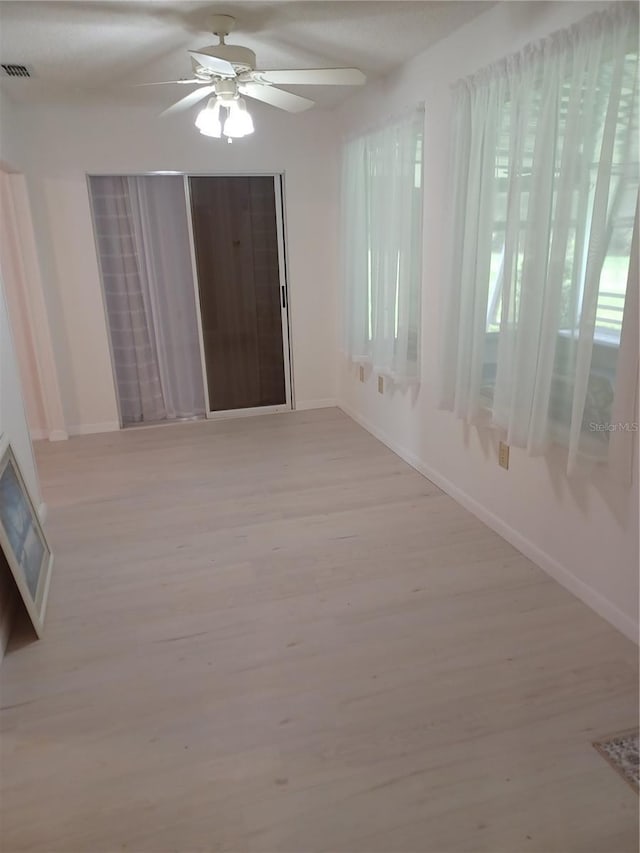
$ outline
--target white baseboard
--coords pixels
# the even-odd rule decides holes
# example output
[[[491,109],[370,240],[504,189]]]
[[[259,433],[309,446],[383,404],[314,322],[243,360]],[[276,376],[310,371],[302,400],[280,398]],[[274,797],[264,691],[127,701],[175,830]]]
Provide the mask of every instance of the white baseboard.
[[[47,517],[48,512],[48,508],[47,504],[43,500],[38,507],[38,516],[40,523],[44,525]]]
[[[335,407],[338,405],[336,400],[332,398],[327,398],[325,399],[321,399],[302,401],[296,402],[296,411],[302,411],[315,409]]]
[[[61,441],[69,439],[69,434],[64,430],[55,430],[49,431],[45,429],[30,429],[30,436],[32,441],[40,441],[44,440],[55,441]]]
[[[85,435],[108,432],[120,430],[120,423],[111,421],[113,422],[108,422],[88,424],[81,424],[68,427],[68,432],[70,436]]]
[[[424,464],[416,455],[402,447],[390,438],[385,433],[342,402],[338,402],[336,406],[385,445],[416,470],[445,492],[508,542],[617,629],[634,642],[638,643],[638,625],[628,616],[599,592],[588,585],[544,551],[438,472]]]

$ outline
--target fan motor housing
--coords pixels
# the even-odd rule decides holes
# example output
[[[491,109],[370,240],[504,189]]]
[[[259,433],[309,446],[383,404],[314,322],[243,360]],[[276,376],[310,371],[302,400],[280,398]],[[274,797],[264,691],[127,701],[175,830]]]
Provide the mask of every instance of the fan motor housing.
[[[242,46],[221,44],[200,49],[199,52],[221,59],[225,60],[232,64],[237,73],[254,70],[256,63],[256,54],[251,50]]]

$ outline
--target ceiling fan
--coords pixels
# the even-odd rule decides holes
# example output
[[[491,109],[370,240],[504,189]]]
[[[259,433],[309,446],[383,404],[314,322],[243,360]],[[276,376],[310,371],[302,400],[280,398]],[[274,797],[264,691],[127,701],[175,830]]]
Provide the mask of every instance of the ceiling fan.
[[[277,88],[278,84],[289,85],[363,85],[367,78],[356,68],[297,69],[285,70],[256,70],[256,57],[253,51],[243,46],[226,44],[225,39],[234,27],[235,18],[227,15],[215,15],[209,20],[212,31],[219,39],[219,44],[189,51],[194,73],[192,78],[139,85],[159,85],[168,84],[197,85],[196,89],[167,108],[161,115],[165,116],[191,108],[210,95],[208,104],[197,116],[196,125],[204,135],[220,137],[222,132],[229,138],[243,136],[253,131],[253,124],[243,97],[251,98],[293,113],[304,111],[314,105],[314,100]],[[226,122],[221,123],[221,111],[225,107],[228,111]]]

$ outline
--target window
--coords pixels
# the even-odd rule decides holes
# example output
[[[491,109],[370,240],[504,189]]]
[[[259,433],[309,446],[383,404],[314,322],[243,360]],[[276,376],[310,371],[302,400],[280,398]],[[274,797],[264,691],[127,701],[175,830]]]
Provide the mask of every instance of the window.
[[[604,344],[619,346],[627,282],[637,189],[633,180],[625,180],[633,153],[626,150],[638,128],[636,81],[637,50],[631,50],[624,56],[611,179],[613,193],[610,228],[610,240],[601,272],[596,315],[595,340]],[[487,332],[499,331],[506,224],[506,196],[513,168],[509,158],[509,129],[511,102],[503,104],[499,138],[496,144],[495,171],[496,204],[492,247],[487,324]],[[563,279],[562,321],[563,331],[567,334],[579,324],[585,268],[575,269],[580,265],[575,248],[588,239],[588,232],[576,241],[576,230],[581,227],[587,231],[591,223],[579,215],[581,192],[585,194],[588,208],[592,207],[600,161],[592,159],[585,167],[585,186],[581,187],[577,179],[567,188],[571,195],[570,241],[567,248]],[[530,125],[524,143],[526,152],[521,173],[521,206],[526,214],[517,225],[521,232],[525,229],[536,133],[536,126]],[[571,80],[565,80],[560,88],[559,121],[556,132],[560,146],[567,136],[567,122],[571,115],[571,100],[575,97]],[[601,84],[610,86],[614,68],[613,59],[609,58],[601,67]],[[597,133],[600,138],[604,130],[606,101],[600,103]],[[575,274],[579,277],[577,299],[572,299]],[[557,183],[561,181],[559,162],[553,175]],[[521,269],[524,255],[520,251],[516,268]],[[551,216],[556,225],[556,207]],[[584,150],[575,156],[589,156]]]
[[[570,470],[580,455],[606,459],[616,396],[622,393],[617,381],[628,287],[637,285],[629,275],[638,191],[638,56],[637,11],[621,3],[545,40],[459,84],[455,93],[454,216],[455,247],[442,364],[442,403],[470,421],[481,419],[487,410],[494,425],[506,430],[510,443],[541,453],[551,440],[568,445]]]
[[[345,349],[352,360],[372,363],[377,370],[401,381],[414,381],[418,379],[421,269],[421,241],[423,111],[417,111],[406,118],[375,132],[350,141],[345,145],[343,159],[343,246],[345,301]]]

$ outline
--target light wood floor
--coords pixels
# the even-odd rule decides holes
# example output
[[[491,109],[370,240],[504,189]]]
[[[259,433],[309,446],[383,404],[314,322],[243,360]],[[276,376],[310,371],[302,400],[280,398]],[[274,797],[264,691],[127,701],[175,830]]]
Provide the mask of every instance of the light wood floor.
[[[630,853],[637,850],[637,797],[591,746],[592,739],[633,726],[638,716],[635,647],[476,519],[335,409],[221,423],[200,423],[79,438],[38,448],[56,562],[44,641],[14,648],[2,664],[2,850],[53,853],[244,851],[303,853],[461,853],[466,850],[493,853]]]

